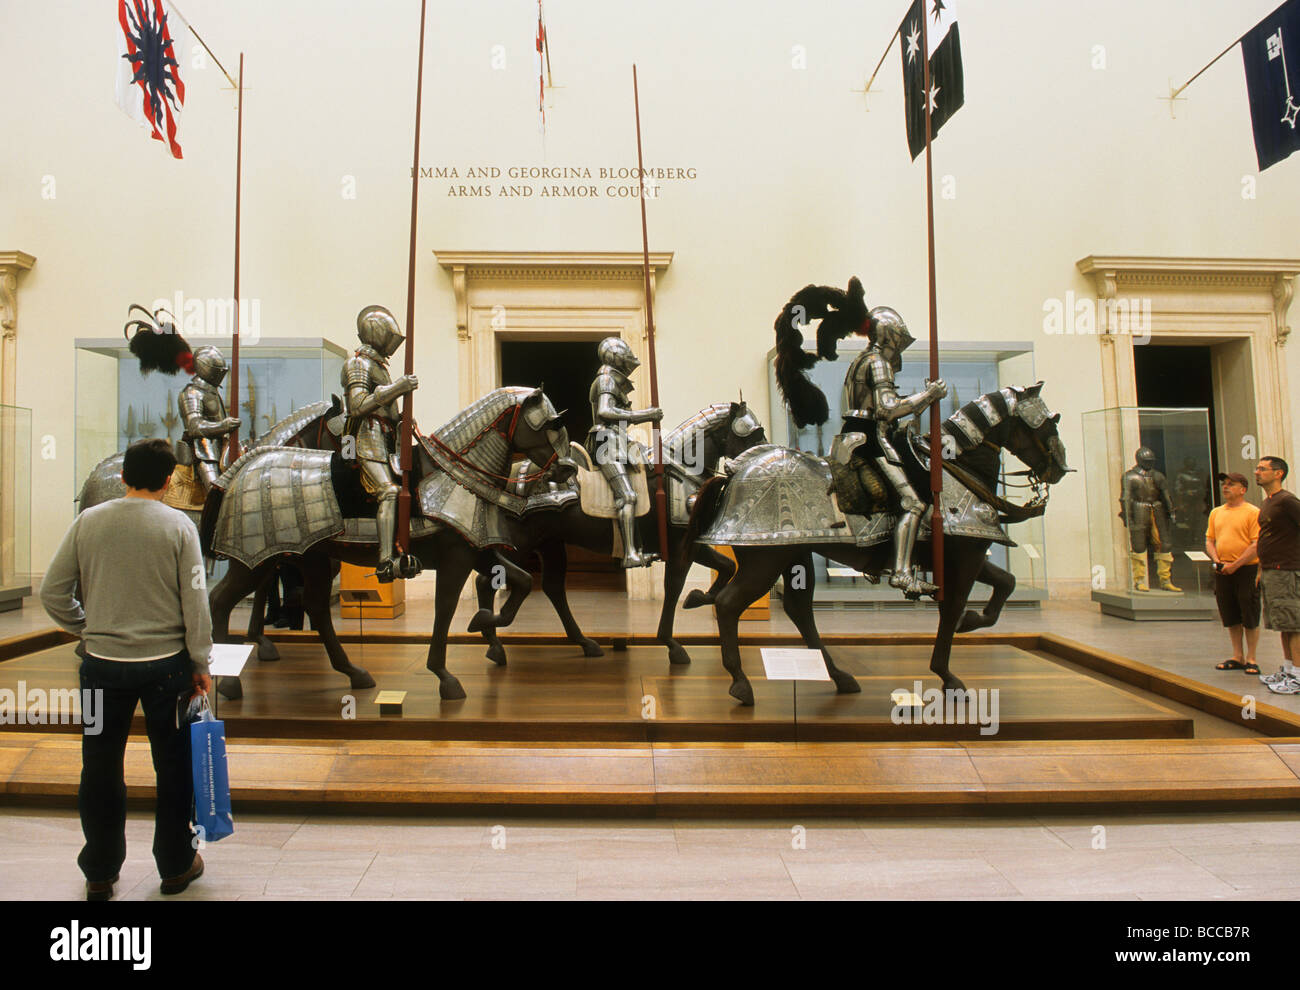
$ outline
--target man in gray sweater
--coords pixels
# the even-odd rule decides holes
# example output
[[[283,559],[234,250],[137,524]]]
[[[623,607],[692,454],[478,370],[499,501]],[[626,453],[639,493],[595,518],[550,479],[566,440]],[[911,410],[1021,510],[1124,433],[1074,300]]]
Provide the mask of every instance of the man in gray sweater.
[[[165,894],[181,892],[203,872],[203,862],[193,847],[190,825],[193,794],[188,726],[179,724],[179,704],[192,693],[209,691],[208,659],[212,644],[204,565],[197,530],[187,516],[161,502],[176,462],[168,442],[155,438],[131,444],[125,454],[122,476],[127,495],[79,514],[49,565],[39,596],[46,611],[61,627],[81,637],[80,688],[101,691],[102,732],[83,735],[83,768],[77,800],[86,843],[77,860],[87,880],[87,899],[109,900],[125,856],[126,792],[123,769],[126,744],[137,703],[143,708],[156,773],[157,799],[153,851]]]

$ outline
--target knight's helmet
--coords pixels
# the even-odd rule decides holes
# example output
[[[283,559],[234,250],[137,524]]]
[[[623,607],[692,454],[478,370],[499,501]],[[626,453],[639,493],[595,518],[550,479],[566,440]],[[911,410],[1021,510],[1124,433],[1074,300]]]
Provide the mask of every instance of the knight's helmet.
[[[870,310],[872,330],[871,338],[874,345],[888,358],[895,373],[901,372],[902,364],[902,352],[915,341],[900,315],[892,308],[885,306],[878,306]]]
[[[358,335],[362,343],[370,347],[386,358],[392,356],[405,339],[404,335],[400,332],[396,319],[388,309],[382,306],[372,305],[361,309],[357,319]]]
[[[1150,470],[1155,467],[1156,459],[1154,452],[1149,447],[1143,446],[1136,451],[1135,456],[1136,463],[1143,469]]]
[[[193,357],[194,372],[196,376],[214,387],[220,386],[226,375],[228,368],[226,361],[220,350],[216,346],[206,345],[195,350]]]
[[[629,375],[641,364],[627,343],[619,337],[611,336],[602,340],[598,346],[597,355],[602,364],[614,367],[625,375]]]

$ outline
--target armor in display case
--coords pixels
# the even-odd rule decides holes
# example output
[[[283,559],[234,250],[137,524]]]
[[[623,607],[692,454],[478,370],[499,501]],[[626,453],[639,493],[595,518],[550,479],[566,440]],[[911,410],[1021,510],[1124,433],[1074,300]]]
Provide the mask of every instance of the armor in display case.
[[[1206,465],[1213,465],[1208,409],[1184,409],[1121,407],[1086,412],[1082,417],[1087,495],[1091,596],[1105,614],[1134,620],[1209,619],[1217,615],[1213,595],[1214,577],[1210,562],[1203,550],[1208,513],[1205,506]]]
[[[1175,514],[1165,474],[1155,469],[1155,453],[1145,445],[1135,452],[1135,465],[1124,473],[1121,483],[1121,514],[1129,534],[1132,577],[1135,591],[1150,591],[1147,580],[1147,552],[1151,552],[1155,558],[1161,589],[1173,592],[1181,592],[1171,581],[1173,522]]]

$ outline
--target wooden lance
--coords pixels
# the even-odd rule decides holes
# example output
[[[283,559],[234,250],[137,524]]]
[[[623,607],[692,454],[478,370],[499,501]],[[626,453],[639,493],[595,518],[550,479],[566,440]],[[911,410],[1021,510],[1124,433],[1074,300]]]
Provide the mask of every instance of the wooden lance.
[[[928,266],[930,380],[939,379],[937,304],[931,149],[932,135],[930,58],[928,40],[927,18],[923,8],[921,45],[923,68],[923,99],[925,111],[926,145],[927,238]],[[930,437],[932,510],[931,517],[931,546],[934,583],[938,586],[937,601],[943,601],[944,582],[942,515],[940,501],[943,482],[941,450],[941,436],[940,403],[936,402],[930,406]]]
[[[238,415],[240,405],[239,394],[240,295],[240,233],[242,178],[242,107],[244,54],[240,52],[237,88],[237,147],[236,172],[234,250],[234,281],[233,290],[234,302],[231,364],[227,407],[231,415]],[[239,428],[230,435],[227,457],[232,464],[240,455]]]
[[[638,169],[641,180],[640,210],[643,248],[643,261],[647,330],[648,374],[650,385],[650,404],[654,407],[660,407],[657,375],[651,280],[645,198],[646,190],[639,113],[639,96],[636,65],[633,64],[633,73],[638,162]],[[652,426],[653,444],[653,460],[656,482],[654,497],[659,539],[660,559],[666,561],[668,557],[667,502],[662,453],[661,427],[661,423]]]
[[[422,74],[427,0],[421,0],[421,13],[417,61],[417,76],[409,244],[404,375],[414,374],[413,349],[415,333],[414,309],[416,269],[416,250]],[[410,496],[409,480],[412,466],[411,449],[413,406],[411,391],[404,394],[399,439],[401,477],[398,500],[398,515],[395,538],[395,543],[403,555],[409,552],[410,510]]]

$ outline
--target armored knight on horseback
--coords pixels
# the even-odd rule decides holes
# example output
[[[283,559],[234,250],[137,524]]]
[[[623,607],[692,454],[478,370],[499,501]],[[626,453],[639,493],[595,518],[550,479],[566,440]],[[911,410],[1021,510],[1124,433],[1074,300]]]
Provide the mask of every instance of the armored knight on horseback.
[[[178,398],[178,409],[183,425],[183,433],[178,448],[178,462],[192,464],[195,480],[206,494],[216,482],[221,473],[221,460],[232,436],[240,427],[240,420],[227,415],[225,403],[219,389],[228,369],[225,359],[217,347],[203,345],[193,353],[193,379],[181,389]]]
[[[867,308],[861,283],[855,276],[846,291],[827,286],[807,285],[792,297],[774,323],[777,345],[776,378],[797,427],[824,423],[830,414],[825,396],[806,374],[818,359],[835,360],[838,341],[849,335],[867,335],[871,345],[854,359],[845,377],[842,399],[844,426],[832,445],[830,460],[863,477],[863,486],[885,496],[881,481],[895,492],[900,514],[893,533],[894,553],[890,584],[912,599],[938,591],[936,586],[921,579],[912,561],[917,535],[926,507],[908,480],[892,437],[903,419],[921,412],[948,393],[943,380],[929,382],[921,392],[902,398],[895,383],[905,349],[914,341],[899,314],[889,307]],[[801,330],[815,319],[821,319],[816,332],[817,354],[806,353]]]
[[[901,420],[920,413],[948,393],[943,379],[928,383],[923,390],[905,398],[898,394],[895,377],[902,367],[902,352],[914,341],[898,312],[884,306],[871,309],[869,316],[870,346],[854,359],[845,377],[842,400],[844,429],[834,440],[830,457],[848,466],[854,458],[867,459],[894,491],[901,511],[894,530],[894,560],[890,584],[910,597],[936,593],[938,587],[922,579],[911,561],[925,506],[902,470],[902,461],[890,437]]]
[[[399,475],[390,462],[397,446],[396,427],[401,418],[397,400],[419,386],[414,374],[392,381],[386,363],[405,339],[390,311],[381,306],[368,306],[358,314],[357,331],[362,346],[342,366],[341,383],[344,390],[345,434],[353,439],[356,460],[360,469],[363,487],[378,500],[377,521],[379,552],[376,576],[380,582],[392,582],[397,576],[410,577],[410,573],[398,574],[399,558],[394,554]]]
[[[629,376],[641,364],[627,344],[619,337],[607,337],[599,343],[597,354],[602,363],[589,392],[593,423],[586,439],[586,449],[612,491],[624,547],[623,568],[649,566],[658,556],[641,552],[636,532],[636,493],[629,475],[629,465],[646,465],[648,461],[644,448],[634,440],[628,440],[627,429],[628,424],[659,423],[663,414],[660,408],[630,409],[630,397],[633,387]]]
[[[182,388],[177,401],[184,432],[176,446],[177,464],[192,466],[195,481],[206,496],[221,474],[221,461],[232,436],[240,427],[240,419],[229,416],[219,388],[228,370],[225,358],[217,347],[206,345],[194,350],[180,334],[169,314],[161,309],[151,313],[141,305],[131,305],[128,315],[139,310],[145,318],[129,319],[124,328],[132,354],[137,357],[142,374],[158,371],[171,376],[184,369],[194,377]]]

